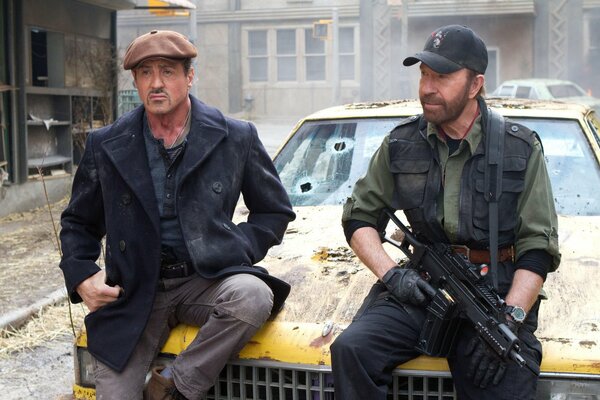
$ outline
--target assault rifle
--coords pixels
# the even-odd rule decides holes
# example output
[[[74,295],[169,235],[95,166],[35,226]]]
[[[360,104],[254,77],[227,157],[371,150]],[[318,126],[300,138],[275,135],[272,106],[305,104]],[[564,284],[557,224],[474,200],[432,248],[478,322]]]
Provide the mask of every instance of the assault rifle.
[[[400,243],[381,232],[382,240],[400,249],[409,259],[413,265],[436,290],[436,294],[427,307],[427,316],[416,348],[427,355],[446,357],[452,346],[460,325],[465,320],[471,323],[479,335],[500,358],[506,361],[511,360],[539,375],[539,368],[530,366],[520,354],[519,339],[507,325],[504,310],[506,306],[504,301],[497,293],[483,278],[487,273],[487,266],[471,264],[464,255],[453,252],[451,246],[445,243],[425,244],[420,242],[411,232],[394,214],[391,210],[385,209],[384,212],[402,231],[404,235]]]

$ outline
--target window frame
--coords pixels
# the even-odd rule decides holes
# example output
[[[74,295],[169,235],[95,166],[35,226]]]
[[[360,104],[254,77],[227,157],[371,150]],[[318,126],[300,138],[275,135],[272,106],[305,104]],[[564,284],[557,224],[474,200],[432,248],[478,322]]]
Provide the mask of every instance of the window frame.
[[[304,23],[299,24],[279,25],[275,26],[265,24],[249,26],[242,28],[242,70],[244,87],[251,89],[268,86],[272,88],[291,88],[324,87],[331,86],[332,73],[333,49],[331,41],[324,42],[323,53],[309,55],[309,57],[325,57],[325,63],[324,80],[307,80],[305,31],[310,30],[312,33],[312,24]],[[341,25],[340,28],[353,28],[353,52],[342,53],[337,56],[352,55],[354,63],[354,78],[341,80],[346,87],[358,86],[360,77],[359,43],[359,25],[354,23]],[[296,30],[296,54],[283,55],[277,53],[277,32],[283,30]],[[267,37],[267,56],[250,55],[250,32],[266,31]],[[290,58],[296,56],[296,80],[278,80],[278,59],[283,58]],[[250,58],[267,57],[267,80],[257,81],[250,80]]]
[[[268,83],[269,81],[270,70],[271,70],[269,63],[269,30],[265,29],[249,29],[245,37],[246,49],[247,69],[247,78],[248,82],[255,83]],[[266,46],[264,54],[252,54],[250,50],[251,48],[250,44],[251,38],[251,34],[260,32],[264,32],[265,36],[265,44]],[[252,64],[251,60],[263,60],[263,58],[266,62],[265,80],[261,79],[257,80],[252,79]]]

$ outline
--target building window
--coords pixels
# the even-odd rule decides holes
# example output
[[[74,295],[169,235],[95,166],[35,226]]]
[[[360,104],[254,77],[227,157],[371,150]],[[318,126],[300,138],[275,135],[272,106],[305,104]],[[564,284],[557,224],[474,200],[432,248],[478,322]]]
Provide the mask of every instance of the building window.
[[[268,80],[268,57],[267,34],[267,30],[248,31],[248,46],[249,68],[249,80],[252,82],[260,82]]]
[[[244,81],[248,83],[261,83],[268,82],[272,84],[283,83],[287,86],[291,83],[304,84],[318,82],[325,83],[332,72],[333,48],[330,38],[323,40],[313,37],[313,27],[301,26],[283,26],[278,28],[255,28],[244,31],[244,43],[243,54],[245,58],[244,67]],[[358,80],[358,30],[356,26],[345,26],[339,28],[337,57],[338,63],[337,77],[347,83]]]
[[[340,79],[347,80],[355,80],[355,47],[354,42],[355,40],[353,27],[344,27],[339,29],[339,65]]]
[[[308,29],[305,29],[305,49],[306,71],[306,81],[324,81],[326,76],[325,72],[326,68],[325,42],[318,39],[313,38],[312,33],[312,28]]]
[[[297,81],[296,60],[296,31],[293,29],[282,29],[277,31],[277,81]]]

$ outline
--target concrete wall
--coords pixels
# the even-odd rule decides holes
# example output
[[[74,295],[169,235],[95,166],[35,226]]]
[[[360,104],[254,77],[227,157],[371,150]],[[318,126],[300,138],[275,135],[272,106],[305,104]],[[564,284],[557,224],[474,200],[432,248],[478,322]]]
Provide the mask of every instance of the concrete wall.
[[[19,185],[5,186],[0,186],[0,217],[16,212],[20,212],[47,205],[45,190],[48,195],[48,201],[52,203],[60,200],[69,195],[71,190],[72,178],[70,175],[60,177],[52,177],[46,178],[44,182],[40,180],[30,180],[25,183]],[[61,216],[54,216],[58,219]],[[46,187],[44,190],[44,183]]]
[[[204,24],[198,26],[198,38],[196,43],[198,50],[198,56],[196,60],[196,79],[195,83],[198,97],[208,104],[212,105],[222,110],[228,110],[228,96],[229,84],[228,80],[229,68],[228,58],[229,56],[228,24]]]
[[[76,1],[65,1],[29,0],[23,0],[24,18],[25,25],[31,25],[61,32],[76,33],[106,39],[110,39],[110,19],[111,11],[105,8],[98,7]]]

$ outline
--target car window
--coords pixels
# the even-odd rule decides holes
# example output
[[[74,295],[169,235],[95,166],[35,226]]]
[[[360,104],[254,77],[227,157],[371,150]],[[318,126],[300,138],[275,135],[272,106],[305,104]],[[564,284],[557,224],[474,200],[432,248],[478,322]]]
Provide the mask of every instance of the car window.
[[[514,89],[514,86],[512,85],[503,85],[505,86],[501,86],[497,94],[499,96],[508,96],[512,97]]]
[[[354,183],[366,170],[370,159],[381,143],[385,135],[396,126],[401,118],[387,119],[372,119],[333,120],[329,121],[305,122],[275,158],[274,163],[282,181],[294,205],[312,205],[343,204],[351,193]]]
[[[554,85],[548,85],[548,89],[554,98],[572,97],[581,96],[586,96],[586,92],[574,85],[570,84],[556,84]]]
[[[521,118],[512,119],[523,124],[536,131],[541,138],[557,211],[560,215],[600,215],[600,197],[598,189],[600,185],[600,168],[591,148],[578,121],[572,120]]]
[[[518,86],[516,92],[515,97],[518,98],[533,98],[532,95],[532,88],[529,86]]]
[[[336,120],[308,122],[304,123],[276,157],[275,165],[294,206],[342,204],[351,193],[354,183],[366,170],[370,159],[379,146],[384,137],[402,119],[371,119]],[[600,185],[600,169],[582,129],[577,120],[522,118],[512,118],[538,132],[541,138],[556,205],[557,212],[562,215],[600,215],[600,202],[597,189]]]

